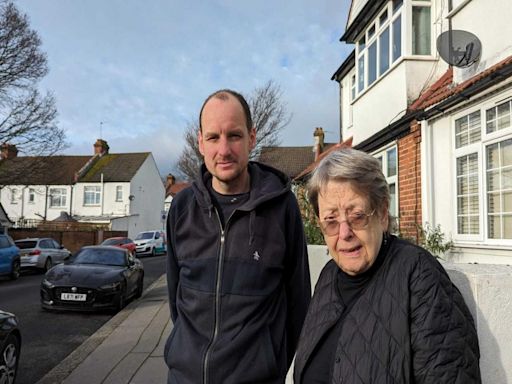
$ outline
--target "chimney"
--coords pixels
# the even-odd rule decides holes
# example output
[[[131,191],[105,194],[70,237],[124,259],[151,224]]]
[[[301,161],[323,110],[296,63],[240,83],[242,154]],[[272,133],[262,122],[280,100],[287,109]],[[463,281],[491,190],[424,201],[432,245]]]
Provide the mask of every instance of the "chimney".
[[[0,158],[1,160],[8,159],[12,159],[16,157],[17,157],[18,149],[17,151],[16,145],[12,144],[4,143],[0,146],[1,151]]]
[[[323,150],[324,144],[324,133],[322,128],[320,127],[316,127],[314,133],[314,146],[313,151],[315,154],[315,162],[319,157]]]
[[[109,147],[106,141],[102,139],[97,139],[97,140],[94,144],[94,154],[97,155],[103,156],[104,154],[108,154],[109,148]]]
[[[168,174],[167,177],[166,184],[166,188],[168,188],[175,184],[176,179],[175,178],[172,174]]]

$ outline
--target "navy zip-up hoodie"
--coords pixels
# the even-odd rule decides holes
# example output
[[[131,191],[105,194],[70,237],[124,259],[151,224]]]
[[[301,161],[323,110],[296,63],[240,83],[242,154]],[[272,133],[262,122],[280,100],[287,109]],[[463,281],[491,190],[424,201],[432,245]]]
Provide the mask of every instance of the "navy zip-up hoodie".
[[[248,166],[251,179],[250,198],[226,220],[224,230],[206,187],[212,177],[203,165],[201,178],[174,197],[167,219],[168,248],[169,252],[167,274],[171,313],[174,326],[165,347],[165,359],[169,369],[168,383],[221,384],[238,383],[284,383],[287,371],[292,361],[311,295],[307,250],[300,213],[295,197],[290,189],[290,181],[283,173],[262,164],[250,162]]]

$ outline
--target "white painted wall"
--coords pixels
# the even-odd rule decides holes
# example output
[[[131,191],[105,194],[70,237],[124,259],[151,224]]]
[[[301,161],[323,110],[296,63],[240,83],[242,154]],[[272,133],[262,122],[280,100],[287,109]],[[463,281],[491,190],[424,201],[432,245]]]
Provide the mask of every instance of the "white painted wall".
[[[27,219],[34,219],[41,220],[45,215],[45,209],[47,220],[52,220],[59,216],[62,210],[69,213],[71,202],[71,186],[67,185],[52,185],[48,186],[40,185],[31,186],[17,185],[4,186],[0,191],[0,200],[7,214],[11,220],[15,221],[22,216]],[[62,188],[67,191],[65,207],[50,207],[50,200],[49,196],[51,188]],[[29,192],[30,188],[34,188],[34,203],[29,202]],[[15,188],[18,192],[14,201],[11,200],[11,190]]]
[[[138,216],[136,223],[128,229],[128,233],[129,237],[135,236],[138,232],[155,229],[160,229],[164,228],[164,221],[162,218],[162,212],[164,205],[165,193],[165,189],[155,162],[153,156],[149,155],[133,178],[130,188],[130,194],[134,196],[130,206],[130,213]]]
[[[477,36],[482,44],[482,52],[480,60],[476,65],[466,69],[454,69],[454,77],[456,82],[460,82],[486,69],[504,59],[512,54],[512,40],[506,37],[512,36],[512,24],[510,21],[512,16],[510,0],[493,0],[492,2],[481,0],[474,0],[464,3],[463,7],[452,16],[452,28],[456,30],[463,30],[468,31]]]

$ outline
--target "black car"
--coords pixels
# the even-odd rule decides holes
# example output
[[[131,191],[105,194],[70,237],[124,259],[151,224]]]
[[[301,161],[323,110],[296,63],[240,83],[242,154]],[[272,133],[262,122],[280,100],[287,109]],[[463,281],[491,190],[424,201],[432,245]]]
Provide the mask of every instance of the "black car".
[[[43,308],[49,310],[73,310],[122,309],[130,298],[137,298],[141,296],[143,289],[144,268],[141,261],[133,256],[128,250],[117,247],[116,246],[85,246],[63,264],[57,265],[47,272],[41,284],[41,303]]]
[[[21,336],[16,318],[13,314],[0,310],[0,383],[6,383],[10,384],[15,382],[21,347]]]

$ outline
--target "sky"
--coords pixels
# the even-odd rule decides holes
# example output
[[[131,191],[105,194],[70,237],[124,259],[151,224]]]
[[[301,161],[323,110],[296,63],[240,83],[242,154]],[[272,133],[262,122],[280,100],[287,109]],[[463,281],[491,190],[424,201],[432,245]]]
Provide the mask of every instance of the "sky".
[[[47,54],[49,73],[40,83],[41,90],[53,92],[57,102],[58,124],[66,133],[68,145],[63,154],[84,155],[93,154],[93,143],[99,138],[107,140],[111,153],[138,152],[152,152],[161,175],[176,173],[176,162],[184,147],[183,135],[188,123],[196,120],[203,101],[210,93],[222,88],[231,88],[247,96],[271,79],[281,87],[283,101],[291,115],[291,122],[281,133],[281,146],[312,146],[314,127],[324,127],[327,142],[339,142],[339,97],[338,84],[330,78],[353,48],[339,41],[345,27],[349,0],[208,0],[14,0],[17,7],[29,17],[31,28],[37,31],[42,41],[42,50]]]

